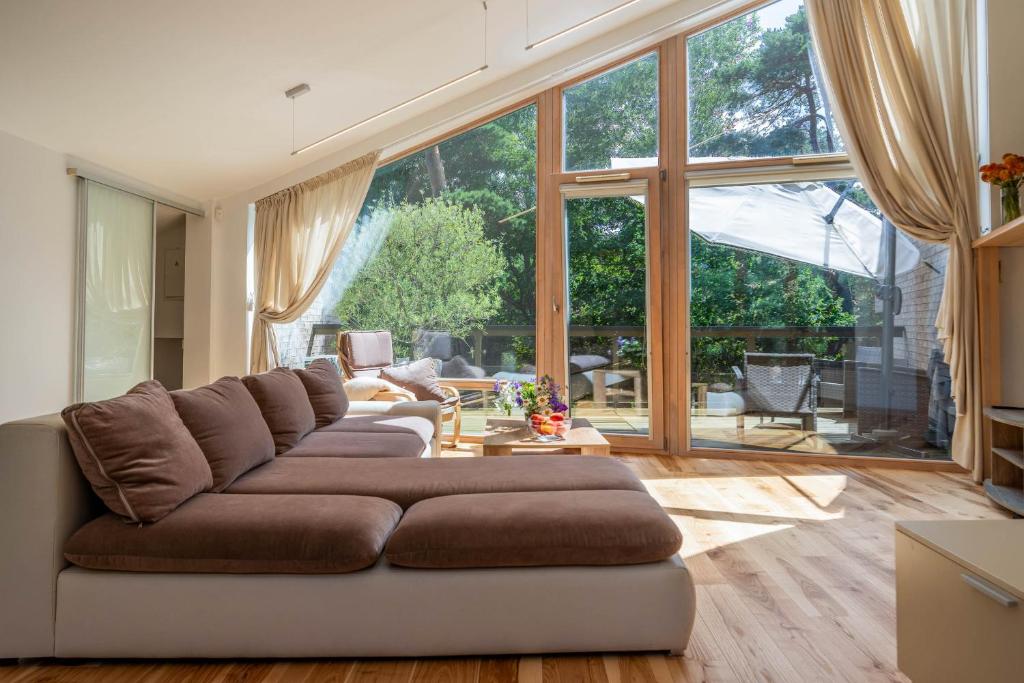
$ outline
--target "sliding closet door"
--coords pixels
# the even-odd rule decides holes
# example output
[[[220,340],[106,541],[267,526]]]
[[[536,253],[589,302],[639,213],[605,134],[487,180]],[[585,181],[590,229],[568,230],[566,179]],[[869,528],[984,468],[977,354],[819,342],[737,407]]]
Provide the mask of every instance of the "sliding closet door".
[[[83,222],[80,247],[79,304],[79,358],[76,387],[79,400],[97,400],[119,395],[152,375],[153,268],[155,202],[84,179],[81,185]]]

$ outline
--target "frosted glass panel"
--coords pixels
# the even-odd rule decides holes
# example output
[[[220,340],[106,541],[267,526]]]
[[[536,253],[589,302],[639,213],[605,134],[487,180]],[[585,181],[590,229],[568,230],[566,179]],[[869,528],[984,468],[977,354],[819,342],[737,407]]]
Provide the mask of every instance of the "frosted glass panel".
[[[82,335],[81,396],[83,400],[100,400],[124,393],[134,385],[151,377],[152,331],[152,268],[154,203],[137,196],[86,181],[87,205],[84,241],[84,310]]]

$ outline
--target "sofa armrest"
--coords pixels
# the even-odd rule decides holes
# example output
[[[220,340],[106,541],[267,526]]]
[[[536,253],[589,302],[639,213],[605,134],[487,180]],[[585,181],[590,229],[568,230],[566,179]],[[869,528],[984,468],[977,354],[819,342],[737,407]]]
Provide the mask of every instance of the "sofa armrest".
[[[4,596],[0,614],[0,658],[54,657],[54,623],[57,576],[67,565],[63,555],[64,542],[84,523],[101,512],[101,507],[82,475],[71,449],[60,415],[49,415],[0,425],[0,576],[0,595]]]
[[[372,400],[370,401],[351,401],[346,415],[385,415],[421,417],[430,421],[434,426],[434,435],[431,442],[431,452],[434,457],[440,456],[440,439],[442,431],[441,410],[440,404],[436,401],[405,401],[393,402]]]

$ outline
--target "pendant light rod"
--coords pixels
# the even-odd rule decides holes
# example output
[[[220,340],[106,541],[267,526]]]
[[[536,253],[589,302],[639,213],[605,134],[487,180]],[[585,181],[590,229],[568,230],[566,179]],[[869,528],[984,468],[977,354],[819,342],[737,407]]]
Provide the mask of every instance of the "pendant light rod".
[[[638,0],[629,0],[621,4],[549,36],[533,43],[526,45],[524,49],[528,51],[548,43],[570,33],[609,16],[640,1]],[[528,11],[528,0],[527,1],[527,13]]]
[[[461,75],[436,87],[344,128],[297,149],[293,147],[292,156],[300,154],[327,143],[347,133],[381,118],[418,102],[448,88],[452,87],[477,75],[488,69],[487,50],[487,17],[488,11],[487,2],[482,2],[484,11],[483,24],[483,43],[484,49],[483,64],[479,67]]]

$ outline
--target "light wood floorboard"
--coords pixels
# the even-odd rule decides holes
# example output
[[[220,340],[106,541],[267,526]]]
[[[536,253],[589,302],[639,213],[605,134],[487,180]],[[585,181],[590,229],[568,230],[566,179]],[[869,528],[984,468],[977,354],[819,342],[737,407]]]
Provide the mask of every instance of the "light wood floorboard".
[[[970,519],[1004,517],[963,474],[880,468],[677,458],[670,456],[615,456],[632,467],[685,533],[682,553],[697,582],[698,608],[695,628],[686,656],[615,655],[377,660],[162,662],[33,662],[0,666],[0,683],[54,682],[159,683],[174,681],[277,683],[427,683],[550,683],[680,683],[770,681],[907,681],[896,669],[893,545],[893,525],[896,520],[947,517]],[[479,445],[446,455],[475,455]]]

